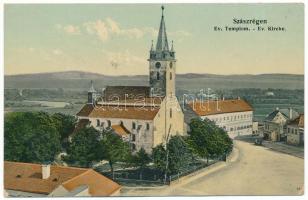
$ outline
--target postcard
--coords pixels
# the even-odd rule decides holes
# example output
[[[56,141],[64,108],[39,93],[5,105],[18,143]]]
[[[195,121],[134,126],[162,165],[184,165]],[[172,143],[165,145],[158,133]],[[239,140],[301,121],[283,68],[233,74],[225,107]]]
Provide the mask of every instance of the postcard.
[[[117,196],[238,196],[244,195],[299,196],[304,195],[304,3],[209,4],[205,3],[193,4],[69,4],[4,4],[4,153],[3,188],[5,197],[94,197]]]

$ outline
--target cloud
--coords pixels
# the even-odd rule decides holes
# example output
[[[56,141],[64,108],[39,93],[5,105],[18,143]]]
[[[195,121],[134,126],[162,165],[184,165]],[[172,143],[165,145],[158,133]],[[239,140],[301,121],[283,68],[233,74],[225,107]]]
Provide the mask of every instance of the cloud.
[[[66,34],[73,35],[79,35],[81,34],[80,27],[78,26],[73,25],[69,25],[63,26],[59,24],[57,24],[56,27],[57,29],[62,31],[66,33]]]
[[[144,58],[137,56],[133,54],[128,50],[126,50],[119,52],[113,52],[102,50],[104,51],[102,51],[108,62],[111,66],[115,68],[125,66],[135,66],[142,65],[146,63],[146,61]]]
[[[52,54],[57,55],[63,55],[63,51],[59,49],[54,49],[53,51],[52,49]]]
[[[116,21],[109,17],[104,20],[100,19],[93,21],[89,21],[84,23],[80,26],[66,25],[67,26],[57,25],[56,27],[61,30],[62,30],[68,34],[81,34],[81,32],[85,32],[85,33],[90,35],[94,35],[104,43],[112,38],[119,37],[131,39],[139,39],[146,36],[153,37],[157,37],[158,30],[151,27],[144,27],[136,28],[138,27],[128,28],[124,28]],[[168,32],[169,36],[177,38],[181,38],[191,36],[191,33],[183,30],[179,30],[172,32]]]

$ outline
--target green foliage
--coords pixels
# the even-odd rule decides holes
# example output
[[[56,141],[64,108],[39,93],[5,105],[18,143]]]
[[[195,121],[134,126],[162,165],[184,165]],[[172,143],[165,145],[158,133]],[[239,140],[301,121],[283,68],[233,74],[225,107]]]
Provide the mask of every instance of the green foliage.
[[[92,127],[87,127],[82,129],[81,129],[77,132],[76,132],[72,138],[72,141],[67,150],[68,155],[65,158],[66,161],[71,164],[80,166],[85,167],[90,167],[93,161],[97,161],[100,160],[100,151],[101,149],[99,141],[100,133],[99,131]]]
[[[172,136],[169,141],[167,145],[167,150],[162,144],[157,146],[153,149],[152,155],[155,168],[162,172],[166,173],[166,168],[168,174],[173,174],[178,173],[181,169],[182,167],[186,166],[191,162],[192,156],[191,152],[188,147],[184,140],[181,136]],[[167,153],[168,155],[168,167],[167,164]]]
[[[52,115],[52,117],[57,125],[57,128],[60,135],[61,142],[63,147],[65,147],[69,144],[67,144],[69,135],[74,131],[75,126],[77,122],[77,118],[75,116],[63,114],[64,113],[56,113]]]
[[[224,130],[215,125],[215,123],[207,119],[203,120],[196,118],[191,121],[190,125],[190,129],[188,143],[193,151],[195,153],[199,156],[204,158],[215,157],[221,156],[232,151],[233,145],[232,141]]]
[[[150,157],[142,147],[135,155],[132,155],[132,164],[137,167],[138,167],[142,170],[151,162],[151,158]]]
[[[104,131],[102,135],[103,137],[101,141],[100,142],[100,149],[101,155],[100,153],[100,158],[108,161],[111,169],[111,172],[113,172],[113,164],[117,162],[122,161],[127,162],[128,159],[130,155],[130,149],[128,143],[123,141],[121,138],[111,132],[107,131]]]
[[[57,126],[53,119],[46,113],[42,112],[15,112],[13,113],[9,113],[5,115],[4,126],[4,156],[5,160],[24,162],[32,162],[36,163],[49,162],[54,160],[55,156],[60,150],[60,137],[58,131]]]

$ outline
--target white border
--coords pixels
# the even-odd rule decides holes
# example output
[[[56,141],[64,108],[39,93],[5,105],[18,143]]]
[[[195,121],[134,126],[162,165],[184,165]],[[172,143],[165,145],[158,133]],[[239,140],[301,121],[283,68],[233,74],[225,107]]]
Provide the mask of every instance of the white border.
[[[1,168],[0,173],[1,186],[0,193],[0,198],[3,197],[3,140],[4,136],[3,133],[4,129],[3,125],[4,107],[4,52],[4,4],[14,4],[12,3],[21,4],[69,4],[78,3],[82,4],[99,3],[110,3],[114,4],[125,3],[155,3],[160,4],[175,3],[306,3],[305,0],[281,0],[277,1],[271,0],[260,0],[256,1],[240,0],[198,0],[190,0],[192,1],[184,0],[164,0],[166,1],[158,0],[112,0],[47,0],[2,0],[0,3],[0,32],[1,40],[0,57],[1,71],[0,81],[1,93],[0,102],[2,106],[0,113],[0,117],[1,123],[0,127],[2,139],[0,143],[2,153],[0,157]],[[308,195],[307,178],[307,174],[305,170],[305,195],[303,196],[222,196],[200,197],[194,197],[194,199],[201,199],[205,198],[210,199],[249,199],[257,200],[262,199],[282,199],[286,200],[301,199],[305,199]],[[174,200],[179,198],[187,200],[192,198],[190,197],[142,197],[142,199],[166,199]],[[308,80],[307,76],[305,76],[305,104],[308,96],[307,92]],[[307,131],[305,131],[305,155],[307,155]],[[306,52],[307,44],[307,40],[305,40],[305,61],[304,67],[306,64],[306,60],[307,56]],[[305,14],[305,29],[305,33],[307,33],[307,15]],[[113,197],[113,199],[127,199],[127,197]],[[308,127],[307,119],[305,119],[305,127]],[[305,113],[308,113],[307,107],[305,106]],[[305,159],[305,166],[307,166],[307,159]],[[307,9],[306,4],[305,5],[305,13],[306,13]],[[56,198],[59,199],[69,199],[67,198]],[[98,199],[93,197],[90,199]],[[140,197],[132,197],[137,198],[141,199]],[[307,72],[305,67],[305,74]],[[42,199],[40,198],[34,198],[37,199]]]

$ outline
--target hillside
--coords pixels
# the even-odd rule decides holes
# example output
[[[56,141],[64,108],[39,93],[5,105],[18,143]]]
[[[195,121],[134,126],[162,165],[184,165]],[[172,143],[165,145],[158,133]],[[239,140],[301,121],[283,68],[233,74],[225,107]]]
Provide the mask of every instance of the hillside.
[[[128,76],[108,76],[96,73],[83,72],[79,71],[69,71],[67,72],[41,73],[33,74],[9,75],[5,76],[5,88],[59,88],[75,90],[83,90],[89,88],[89,81],[93,80],[96,88],[101,88],[107,85],[148,85],[148,76],[144,75]],[[283,89],[304,89],[304,75],[280,74],[241,75],[226,75],[204,74],[178,74],[176,79],[177,89],[188,90],[198,90],[202,88],[224,89],[247,88],[259,88],[264,89],[268,88]]]

